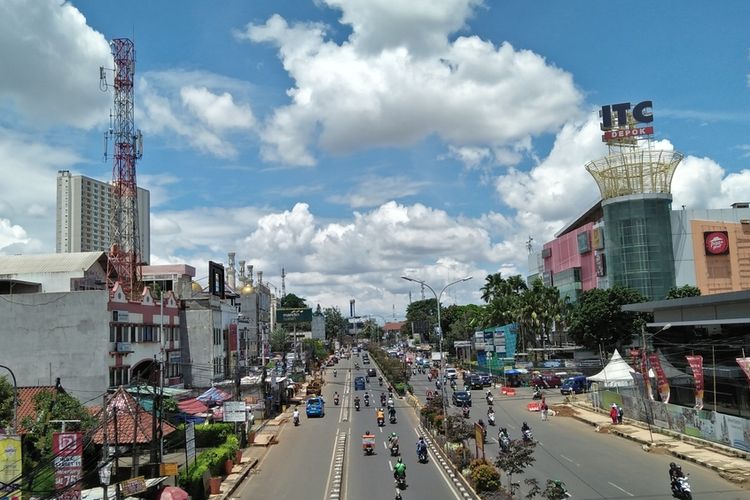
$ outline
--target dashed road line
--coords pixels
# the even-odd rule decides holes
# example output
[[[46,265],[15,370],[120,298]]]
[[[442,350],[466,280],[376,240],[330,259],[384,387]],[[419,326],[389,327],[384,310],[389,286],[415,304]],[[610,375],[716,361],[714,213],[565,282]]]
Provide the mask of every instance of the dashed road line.
[[[342,492],[342,487],[344,475],[344,463],[346,452],[347,433],[337,430],[337,437],[334,449],[334,453],[332,475],[332,479],[330,484],[327,488],[328,494],[326,498],[329,500],[338,500],[343,497]]]
[[[442,453],[439,452],[436,445],[426,430],[420,424],[419,428],[414,429],[416,433],[424,438],[428,446],[429,453],[434,461],[438,462],[440,466],[438,470],[448,484],[452,483],[455,489],[453,492],[457,499],[472,499],[476,497],[468,492],[461,480],[457,476],[451,467],[443,457]]]
[[[635,496],[635,495],[631,493],[617,485],[611,482],[609,482],[607,483],[624,493],[631,497]]]
[[[568,457],[564,455],[561,454],[560,457],[569,462],[572,463],[578,467],[580,467],[580,464],[574,461]]]

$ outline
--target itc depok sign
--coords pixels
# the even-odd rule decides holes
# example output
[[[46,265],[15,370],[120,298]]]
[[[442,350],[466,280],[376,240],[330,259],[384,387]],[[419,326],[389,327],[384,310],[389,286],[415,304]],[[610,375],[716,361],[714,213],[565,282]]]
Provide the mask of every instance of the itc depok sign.
[[[607,105],[603,106],[600,111],[601,121],[601,129],[605,132],[601,139],[606,143],[613,140],[631,138],[653,134],[653,127],[649,124],[653,123],[652,101],[643,101],[633,105],[629,102]],[[628,119],[632,116],[632,122]]]

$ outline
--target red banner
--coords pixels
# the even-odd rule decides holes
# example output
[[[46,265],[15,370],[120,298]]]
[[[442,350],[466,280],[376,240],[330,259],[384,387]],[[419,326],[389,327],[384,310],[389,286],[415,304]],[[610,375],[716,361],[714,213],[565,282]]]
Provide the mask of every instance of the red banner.
[[[703,364],[703,357],[700,355],[685,356],[693,373],[695,384],[695,408],[699,410],[703,409],[704,387]]]
[[[656,374],[658,392],[663,403],[668,403],[670,395],[670,389],[668,381],[660,362],[658,354],[653,353],[649,355],[650,363]]]
[[[80,482],[82,466],[83,440],[83,433],[77,432],[53,433],[53,446],[55,477],[55,490],[61,492],[56,495],[57,500],[81,500],[81,482]]]
[[[745,357],[743,358],[736,358],[736,361],[740,367],[742,369],[748,380],[749,385],[750,383],[750,357]]]
[[[643,377],[644,388],[650,400],[654,399],[650,381],[649,370],[647,362],[647,355],[645,350],[643,349],[641,359],[641,373]]]

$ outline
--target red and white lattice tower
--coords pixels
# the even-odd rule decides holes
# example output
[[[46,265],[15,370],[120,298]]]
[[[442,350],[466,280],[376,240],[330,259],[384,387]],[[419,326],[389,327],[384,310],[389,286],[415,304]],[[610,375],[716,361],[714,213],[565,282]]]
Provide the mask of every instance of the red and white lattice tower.
[[[142,156],[142,134],[134,128],[134,93],[135,51],[133,42],[129,39],[114,39],[110,44],[114,61],[114,107],[110,134],[113,144],[112,202],[110,216],[110,241],[108,278],[119,281],[126,295],[132,299],[138,298],[142,292],[141,271],[141,255],[138,220],[136,169],[136,162]]]

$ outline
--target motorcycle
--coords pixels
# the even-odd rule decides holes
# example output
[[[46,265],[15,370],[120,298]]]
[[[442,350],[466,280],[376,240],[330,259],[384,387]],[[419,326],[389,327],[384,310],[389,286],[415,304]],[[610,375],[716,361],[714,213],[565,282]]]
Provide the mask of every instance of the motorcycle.
[[[436,389],[439,390],[441,389],[441,384],[440,380],[436,380]]]
[[[293,418],[294,424],[294,426],[299,426],[300,424],[299,415],[295,415]]]
[[[381,406],[385,406],[386,402],[386,397],[384,393],[380,396]]]
[[[523,431],[522,436],[522,437],[524,444],[527,444],[533,441],[532,431],[529,429]]]
[[[391,456],[395,457],[399,455],[399,445],[398,443],[394,443],[390,448],[390,450]]]
[[[369,376],[366,376],[365,379],[366,384],[369,384]]]
[[[432,380],[432,375],[430,374],[427,375],[428,382],[431,382]]]
[[[490,395],[489,391],[486,396],[486,400],[488,405],[492,406],[494,398],[493,397],[491,393]]]
[[[688,481],[688,476],[676,478],[672,490],[673,497],[683,500],[692,500],[692,494],[690,485]]]
[[[510,440],[509,438],[506,434],[502,433],[498,436],[498,440],[501,451],[506,452],[509,450],[510,444]]]
[[[389,420],[390,424],[396,424],[397,422],[396,416],[395,413],[390,415]]]
[[[401,490],[406,488],[406,482],[405,475],[401,474],[397,474],[396,477],[396,484],[398,489]]]
[[[360,403],[358,400],[354,402],[355,409],[356,411],[360,411]]]
[[[369,397],[365,397],[364,402],[365,402],[365,406],[368,407],[370,406],[370,402]]]
[[[426,463],[427,461],[427,452],[426,448],[425,448],[418,451],[418,461],[421,463]]]
[[[543,397],[543,392],[540,390],[538,389],[537,388],[533,394],[532,399],[535,400],[542,399]]]
[[[377,419],[377,423],[379,427],[385,426],[384,425],[384,417],[378,417]]]
[[[463,418],[468,419],[470,415],[470,410],[468,407],[464,407],[463,410]]]
[[[489,425],[494,426],[495,424],[495,414],[493,413],[488,413],[487,417]]]
[[[379,382],[379,386],[383,387],[381,386],[383,386],[383,382],[382,377],[379,377],[378,382]]]
[[[334,369],[333,374],[334,378],[338,377],[337,376],[337,370]]]
[[[335,405],[339,405],[339,398],[337,395],[334,399],[334,403]]]

